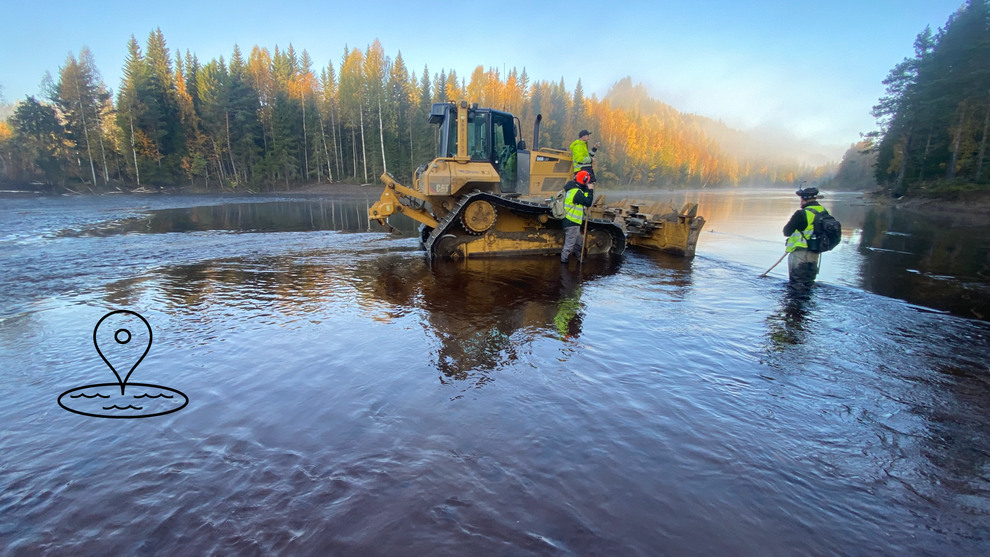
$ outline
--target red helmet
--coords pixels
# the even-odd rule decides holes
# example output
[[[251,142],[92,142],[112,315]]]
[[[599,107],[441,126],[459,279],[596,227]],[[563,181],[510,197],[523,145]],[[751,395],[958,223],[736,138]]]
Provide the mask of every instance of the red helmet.
[[[575,181],[582,185],[587,185],[590,181],[590,173],[584,170],[580,170],[575,176]]]

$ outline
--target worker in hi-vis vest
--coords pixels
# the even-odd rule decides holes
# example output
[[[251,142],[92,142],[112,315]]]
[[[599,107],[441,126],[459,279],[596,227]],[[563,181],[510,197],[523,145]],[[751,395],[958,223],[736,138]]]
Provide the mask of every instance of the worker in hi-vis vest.
[[[577,173],[574,180],[568,181],[565,185],[566,194],[564,202],[565,215],[562,224],[565,234],[564,246],[561,255],[561,264],[567,264],[572,253],[581,257],[583,246],[583,239],[581,233],[581,227],[584,217],[584,208],[593,206],[594,186],[590,184],[591,175],[587,172],[582,170]]]
[[[570,145],[570,149],[572,158],[572,168],[574,173],[584,170],[589,173],[590,177],[589,183],[595,183],[596,179],[593,168],[593,164],[594,158],[600,145],[599,141],[589,150],[588,143],[591,133],[587,130],[581,130],[578,138]]]
[[[795,212],[783,229],[783,233],[787,238],[785,251],[789,254],[788,259],[789,280],[795,284],[809,285],[815,281],[819,270],[819,253],[808,249],[808,239],[812,236],[814,218],[816,213],[826,212],[818,200],[819,190],[814,187],[807,187],[794,192],[801,198],[801,208]]]

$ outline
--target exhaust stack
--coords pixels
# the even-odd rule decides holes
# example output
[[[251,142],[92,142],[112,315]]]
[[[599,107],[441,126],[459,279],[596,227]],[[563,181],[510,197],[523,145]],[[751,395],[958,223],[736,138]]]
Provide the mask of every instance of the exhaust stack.
[[[535,150],[539,148],[539,139],[540,129],[542,118],[542,114],[538,114],[535,121],[534,125],[533,140],[533,144],[531,148]]]

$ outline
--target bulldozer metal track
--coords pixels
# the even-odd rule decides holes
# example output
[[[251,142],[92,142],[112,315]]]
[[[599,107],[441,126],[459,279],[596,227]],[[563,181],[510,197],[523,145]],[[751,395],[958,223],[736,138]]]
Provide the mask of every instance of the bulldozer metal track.
[[[536,219],[541,215],[546,215],[549,219],[553,219],[550,207],[541,203],[510,198],[496,194],[485,192],[476,191],[462,197],[446,216],[439,220],[438,225],[425,237],[424,246],[430,259],[436,258],[435,248],[437,240],[454,232],[461,224],[461,215],[467,205],[476,200],[483,200],[501,208]],[[613,255],[619,255],[624,252],[626,245],[625,234],[618,225],[610,221],[589,218],[588,223],[589,230],[601,230],[607,232],[612,238],[612,248],[609,252]]]

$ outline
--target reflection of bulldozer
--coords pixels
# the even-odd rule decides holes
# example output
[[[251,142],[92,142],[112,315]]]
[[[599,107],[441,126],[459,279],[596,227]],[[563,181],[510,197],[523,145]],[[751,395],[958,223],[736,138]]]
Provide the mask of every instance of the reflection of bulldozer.
[[[508,113],[461,103],[434,103],[428,120],[438,126],[437,157],[432,161],[416,170],[413,187],[403,186],[387,173],[381,177],[386,187],[380,198],[369,210],[369,218],[389,228],[386,219],[397,212],[422,223],[421,239],[430,257],[440,259],[560,254],[565,236],[560,221],[552,216],[549,200],[571,177],[572,162],[569,152],[550,148],[528,150],[519,136],[519,119]],[[604,196],[598,196],[588,215],[586,250],[589,255],[622,254],[627,244],[692,257],[705,219],[697,215],[697,203],[686,203],[678,212],[672,205],[656,202],[622,201],[613,205],[604,204]],[[533,142],[538,145],[541,116],[536,117]]]
[[[622,262],[615,258],[591,258],[584,263],[583,273],[568,269],[550,258],[528,258],[524,260],[508,260],[503,258],[424,262],[416,258],[400,257],[379,257],[362,262],[355,268],[357,291],[369,301],[362,305],[370,311],[391,321],[411,312],[420,315],[430,340],[429,349],[442,381],[471,379],[480,384],[490,381],[496,372],[530,353],[534,342],[541,338],[576,339],[581,336],[585,309],[581,297],[582,287],[588,289],[598,281],[619,272]]]

